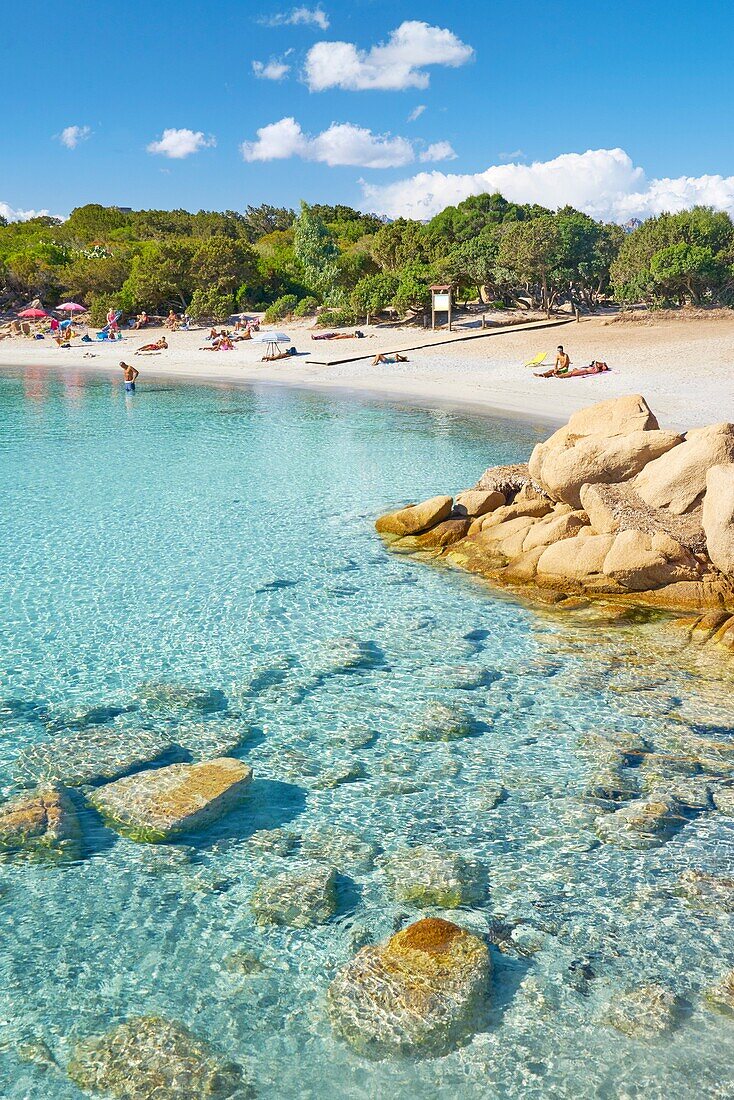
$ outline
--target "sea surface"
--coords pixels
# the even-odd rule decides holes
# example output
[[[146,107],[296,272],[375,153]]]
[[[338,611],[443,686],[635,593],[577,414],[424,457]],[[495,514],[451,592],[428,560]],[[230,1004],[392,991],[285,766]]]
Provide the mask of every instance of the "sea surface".
[[[106,723],[134,740],[138,693],[143,683],[187,685],[224,693],[228,710],[203,719],[247,727],[239,754],[256,774],[245,807],[207,831],[161,849],[122,839],[85,812],[85,858],[65,868],[18,861],[0,865],[0,1096],[9,1100],[81,1097],[63,1070],[76,1041],[140,1013],[180,1020],[246,1069],[260,1096],[289,1100],[490,1100],[496,1098],[732,1098],[734,1022],[706,1008],[701,993],[734,965],[731,915],[691,905],[676,889],[683,870],[734,875],[732,818],[702,813],[660,848],[633,852],[597,842],[585,788],[596,765],[583,745],[595,733],[636,733],[653,741],[678,729],[722,740],[734,731],[732,686],[715,660],[691,662],[677,632],[662,621],[612,622],[599,615],[539,613],[458,572],[389,554],[373,530],[374,517],[392,506],[473,485],[487,465],[523,460],[544,430],[518,422],[276,388],[196,387],[144,379],[127,398],[118,381],[71,369],[61,377],[31,369],[0,377],[0,795],[17,794],[16,761],[28,746]],[[482,1029],[466,1046],[440,1059],[366,1061],[333,1036],[325,1011],[325,991],[336,970],[365,942],[381,939],[422,914],[392,900],[383,868],[341,865],[339,909],[332,922],[312,930],[258,927],[248,902],[258,882],[300,863],[299,849],[282,857],[263,847],[262,830],[279,829],[328,848],[332,828],[350,831],[385,853],[420,844],[457,850],[487,865],[489,901],[447,916],[495,941],[516,928],[514,943],[493,947],[493,995]],[[654,1042],[628,1038],[603,1023],[607,1007],[621,992],[657,981],[681,997],[679,1026]],[[412,732],[435,701],[463,706],[476,720],[474,736],[447,743],[415,743]],[[365,663],[344,670],[335,658],[346,637],[364,643]],[[355,763],[355,779],[321,790],[322,773]],[[229,961],[235,951],[256,957],[256,972],[242,975]],[[489,809],[485,784],[500,782],[508,793]],[[45,1042],[50,1065],[24,1059]]]

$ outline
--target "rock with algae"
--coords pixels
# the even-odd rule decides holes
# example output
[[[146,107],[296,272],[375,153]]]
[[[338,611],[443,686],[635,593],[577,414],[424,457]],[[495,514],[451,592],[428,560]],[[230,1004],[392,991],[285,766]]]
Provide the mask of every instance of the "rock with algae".
[[[696,870],[691,869],[682,873],[678,881],[678,888],[681,894],[695,907],[719,912],[734,913],[734,878],[719,876]]]
[[[31,794],[13,798],[0,805],[0,854],[4,855],[53,862],[78,859],[82,852],[82,831],[75,807],[67,791],[60,784],[34,790]]]
[[[385,858],[383,864],[393,897],[398,903],[411,904],[419,908],[436,907],[450,909],[480,904],[487,898],[487,879],[485,867],[477,861],[468,859],[453,851],[422,846],[399,851]]]
[[[608,1007],[604,1018],[606,1023],[629,1037],[644,1040],[653,1040],[674,1028],[678,1020],[680,1009],[679,1000],[673,992],[656,983],[650,983],[636,988],[617,997]]]
[[[598,818],[596,822],[596,832],[601,840],[625,849],[646,849],[659,846],[672,837],[686,822],[681,805],[674,798],[661,796],[634,800],[608,816]]]
[[[307,928],[327,923],[334,915],[337,909],[336,874],[333,868],[316,862],[302,865],[299,870],[280,873],[259,884],[252,897],[250,903],[258,923],[262,925],[283,925],[299,928]]]
[[[723,976],[721,980],[704,992],[704,999],[708,1006],[725,1015],[734,1017],[734,969]]]
[[[155,1016],[134,1017],[102,1035],[88,1038],[77,1043],[67,1069],[68,1077],[83,1090],[111,1095],[122,1100],[191,1100],[205,1097],[209,1100],[243,1099],[253,1095],[240,1066],[223,1059],[208,1042],[196,1036],[180,1023]]]
[[[109,725],[88,729],[31,746],[19,754],[15,767],[16,779],[24,785],[55,782],[71,787],[110,781],[136,769],[162,759],[174,750],[174,738],[169,732],[142,728],[132,730]]]
[[[457,740],[471,735],[473,731],[473,724],[471,716],[464,708],[452,706],[440,702],[436,702],[429,705],[419,718],[418,723],[410,729],[412,739],[420,741],[448,741]]]
[[[224,757],[196,764],[176,764],[126,777],[97,789],[89,796],[89,800],[110,826],[131,839],[144,842],[159,842],[182,833],[205,827],[217,818],[241,804],[252,777],[252,769],[241,761]]]
[[[370,871],[380,850],[378,845],[365,839],[353,832],[334,826],[328,826],[321,828],[313,828],[303,833],[301,840],[301,852],[309,859],[328,863],[345,871],[357,870],[362,871]]]
[[[140,709],[153,713],[175,717],[185,713],[194,713],[205,715],[225,711],[229,705],[226,695],[219,689],[176,683],[148,681],[140,684],[135,693]]]
[[[393,1055],[432,1056],[444,1054],[468,1039],[479,1028],[488,1003],[491,968],[490,956],[486,944],[476,936],[443,919],[427,918],[410,925],[381,944],[364,946],[337,974],[327,991],[327,1010],[335,1032],[350,1043],[358,1053],[375,1059]]]

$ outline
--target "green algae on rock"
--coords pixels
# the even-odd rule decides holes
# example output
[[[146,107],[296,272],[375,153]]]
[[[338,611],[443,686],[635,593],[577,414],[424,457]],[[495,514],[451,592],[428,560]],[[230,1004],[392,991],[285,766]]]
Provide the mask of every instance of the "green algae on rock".
[[[471,715],[462,707],[437,702],[430,704],[419,717],[416,725],[410,728],[412,739],[425,742],[438,741],[452,741],[471,736],[473,729],[473,721]]]
[[[219,689],[207,688],[196,685],[149,681],[141,684],[136,690],[135,695],[141,709],[163,715],[176,716],[186,712],[191,712],[206,715],[227,710],[228,702],[226,695]]]
[[[159,842],[182,833],[202,828],[242,803],[248,785],[252,778],[252,769],[241,761],[224,757],[196,764],[176,764],[126,777],[97,789],[89,795],[89,801],[111,827],[131,839],[143,842]]]
[[[725,1015],[734,1017],[734,970],[730,970],[718,983],[704,991],[704,1002],[711,1008]]]
[[[481,904],[487,897],[487,876],[485,866],[474,860],[468,859],[453,851],[422,846],[402,850],[385,857],[382,861],[392,895],[396,901],[422,908],[434,907],[449,909]]]
[[[348,1041],[359,1054],[374,1058],[384,1058],[392,1055],[431,1056],[445,1054],[468,1039],[480,1026],[488,1004],[491,964],[488,948],[479,938],[445,919],[427,918],[410,925],[381,944],[365,946],[339,971],[329,987],[327,995],[328,1014],[336,1034]]]
[[[125,1100],[190,1100],[196,1097],[223,1100],[235,1096],[240,1100],[253,1094],[246,1081],[241,1067],[222,1058],[208,1042],[196,1036],[180,1023],[155,1016],[141,1016],[118,1025],[103,1035],[86,1039],[77,1043],[67,1069],[69,1078],[82,1089],[106,1094]]]
[[[333,868],[313,861],[297,870],[280,873],[259,884],[250,901],[257,922],[262,925],[283,925],[299,928],[308,928],[327,923],[334,915],[337,909],[336,874]]]
[[[0,854],[52,862],[79,859],[82,853],[82,831],[75,807],[67,791],[59,784],[38,789],[30,794],[13,798],[0,805]]]

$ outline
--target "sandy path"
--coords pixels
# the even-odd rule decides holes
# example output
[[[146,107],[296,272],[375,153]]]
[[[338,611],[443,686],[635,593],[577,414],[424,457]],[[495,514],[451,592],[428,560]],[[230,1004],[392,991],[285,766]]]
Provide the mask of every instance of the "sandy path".
[[[550,331],[509,331],[487,338],[410,352],[410,363],[373,367],[369,359],[338,365],[317,365],[307,361],[312,353],[323,359],[325,346],[311,341],[309,328],[289,324],[285,329],[303,356],[275,363],[262,363],[263,345],[243,342],[231,352],[202,352],[204,331],[172,334],[170,350],[154,357],[133,356],[136,347],[157,337],[156,329],[137,335],[126,334],[123,343],[83,345],[62,351],[49,341],[11,339],[0,342],[0,370],[4,367],[46,367],[119,372],[119,359],[131,360],[142,371],[141,386],[148,375],[234,383],[277,383],[319,389],[349,390],[425,403],[439,403],[561,423],[574,410],[603,399],[631,392],[643,393],[665,426],[684,428],[734,418],[734,313],[731,318],[616,324],[593,318]],[[583,366],[595,358],[604,359],[612,369],[609,374],[585,379],[538,380],[522,364],[541,350],[552,354],[558,342],[565,344],[575,366]],[[326,344],[329,357],[404,347],[418,343],[422,334],[414,330],[367,330],[370,339]],[[94,358],[84,359],[85,351],[92,351]]]

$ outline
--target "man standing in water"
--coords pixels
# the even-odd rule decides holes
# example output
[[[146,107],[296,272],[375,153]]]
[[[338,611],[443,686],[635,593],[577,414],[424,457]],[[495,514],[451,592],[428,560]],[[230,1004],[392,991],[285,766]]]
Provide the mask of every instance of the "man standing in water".
[[[125,363],[124,361],[120,361],[120,366],[123,371],[124,383],[126,392],[131,393],[135,392],[135,383],[140,373],[135,367]]]

